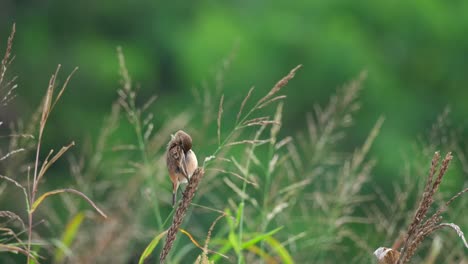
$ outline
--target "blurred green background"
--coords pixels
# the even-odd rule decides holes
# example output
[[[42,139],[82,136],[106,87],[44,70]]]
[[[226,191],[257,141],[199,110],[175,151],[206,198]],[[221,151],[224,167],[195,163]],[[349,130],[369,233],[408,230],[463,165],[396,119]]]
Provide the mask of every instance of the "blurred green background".
[[[156,94],[171,106],[181,97],[191,100],[191,96],[182,95],[209,78],[225,57],[235,50],[235,59],[225,79],[226,94],[230,95],[243,94],[253,85],[266,91],[281,76],[299,63],[305,66],[296,79],[287,100],[286,127],[292,130],[302,126],[304,113],[310,111],[312,102],[324,102],[335,89],[356,76],[363,70],[369,71],[363,95],[362,131],[367,131],[373,121],[380,115],[386,116],[386,123],[378,144],[381,150],[403,147],[426,129],[445,106],[449,105],[457,121],[466,124],[468,90],[466,86],[468,46],[468,2],[410,1],[377,2],[373,1],[267,1],[202,1],[192,2],[176,1],[169,3],[154,1],[46,1],[42,2],[2,0],[0,8],[0,32],[5,42],[13,22],[18,23],[14,51],[16,55],[13,72],[20,76],[19,102],[22,109],[31,109],[42,95],[50,75],[60,62],[67,71],[76,66],[80,67],[61,112],[61,129],[73,138],[81,138],[84,132],[92,133],[115,96],[115,89],[118,84],[118,68],[115,48],[119,45],[123,47],[133,79],[141,85],[141,92],[147,95]],[[76,124],[88,124],[90,131],[85,131],[68,123],[69,118]]]
[[[116,47],[121,46],[125,54],[129,71],[139,88],[141,99],[156,94],[158,107],[156,122],[163,122],[180,108],[191,104],[193,87],[216,86],[215,74],[225,58],[234,58],[223,79],[225,97],[240,101],[252,85],[263,94],[296,65],[304,64],[288,88],[283,116],[284,124],[281,134],[294,135],[305,128],[306,113],[313,111],[313,103],[325,104],[336,89],[366,70],[368,75],[361,98],[362,110],[356,115],[356,125],[342,147],[343,151],[350,151],[365,138],[379,116],[385,116],[385,122],[372,150],[372,155],[378,161],[373,180],[385,187],[398,176],[404,153],[411,150],[418,137],[425,137],[437,117],[448,105],[451,110],[450,116],[455,128],[461,128],[461,138],[468,136],[463,128],[468,125],[468,1],[335,1],[325,0],[303,1],[90,1],[50,0],[46,1],[0,0],[0,50],[3,52],[12,24],[16,23],[17,29],[13,52],[17,56],[9,72],[19,76],[16,101],[0,114],[0,120],[11,121],[32,114],[43,96],[50,76],[55,70],[57,64],[62,64],[64,73],[71,71],[75,66],[79,68],[54,115],[46,143],[56,148],[59,144],[73,140],[80,146],[97,135],[103,120],[116,96],[119,80]],[[467,182],[467,174],[460,173],[452,176],[451,185],[454,193]],[[235,117],[236,109],[232,114],[226,109],[227,117]]]

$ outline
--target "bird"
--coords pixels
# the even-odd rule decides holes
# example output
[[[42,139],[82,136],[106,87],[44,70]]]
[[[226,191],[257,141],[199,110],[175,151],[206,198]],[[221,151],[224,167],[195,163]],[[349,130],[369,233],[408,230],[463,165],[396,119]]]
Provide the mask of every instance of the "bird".
[[[171,139],[167,146],[166,161],[169,174],[173,187],[172,206],[174,207],[176,200],[177,191],[180,184],[189,182],[190,179],[198,166],[198,162],[195,153],[192,149],[192,139],[189,134],[181,130],[180,130],[175,133],[175,135],[171,135]]]

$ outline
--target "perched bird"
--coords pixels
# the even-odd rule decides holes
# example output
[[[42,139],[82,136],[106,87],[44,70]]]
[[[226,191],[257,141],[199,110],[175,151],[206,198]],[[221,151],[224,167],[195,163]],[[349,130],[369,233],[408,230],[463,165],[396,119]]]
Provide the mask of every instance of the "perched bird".
[[[192,149],[192,139],[188,134],[181,130],[178,130],[175,135],[171,135],[172,139],[168,144],[167,149],[166,160],[170,178],[172,182],[173,186],[173,193],[172,206],[175,206],[177,191],[180,183],[187,183],[198,166],[198,162],[195,154]]]

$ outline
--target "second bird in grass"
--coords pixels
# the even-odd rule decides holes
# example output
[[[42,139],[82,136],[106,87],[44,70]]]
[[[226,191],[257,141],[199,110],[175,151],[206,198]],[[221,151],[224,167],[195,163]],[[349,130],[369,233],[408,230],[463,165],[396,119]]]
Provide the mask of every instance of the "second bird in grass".
[[[167,154],[166,160],[170,178],[172,182],[173,186],[173,191],[172,206],[174,206],[176,202],[176,197],[178,188],[180,183],[187,183],[191,177],[198,166],[198,162],[195,154],[192,149],[192,138],[185,132],[179,129],[175,135],[171,135],[172,138],[167,147]]]

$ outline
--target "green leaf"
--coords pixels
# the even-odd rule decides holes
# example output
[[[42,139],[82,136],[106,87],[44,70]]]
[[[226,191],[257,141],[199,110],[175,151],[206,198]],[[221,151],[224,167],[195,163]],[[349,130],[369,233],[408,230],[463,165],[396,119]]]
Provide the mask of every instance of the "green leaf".
[[[274,234],[281,230],[284,227],[279,227],[267,233],[258,235],[252,239],[242,244],[242,248],[244,249],[257,243],[261,241],[266,239],[266,238],[270,237]]]
[[[237,212],[236,219],[236,224],[239,224],[241,219],[242,214],[243,216],[244,202],[241,202],[239,205]]]
[[[155,248],[158,244],[161,239],[168,231],[167,230],[165,231],[153,238],[153,239],[148,245],[143,252],[140,258],[138,263],[141,264],[143,264],[146,259],[151,255]]]
[[[234,231],[231,231],[228,236],[228,239],[230,243],[236,252],[236,253],[240,253],[241,248],[238,242],[238,238]]]
[[[230,230],[234,230],[236,228],[236,224],[233,220],[232,214],[230,210],[231,209],[225,209],[226,218],[230,228]]]
[[[63,247],[61,248],[57,248],[55,252],[54,259],[54,263],[61,263],[63,260],[65,256],[65,252],[63,248],[70,248],[71,245],[76,236],[78,230],[85,217],[85,213],[81,212],[77,214],[68,222],[68,223],[62,236],[60,243]]]
[[[267,237],[265,240],[278,254],[282,261],[280,262],[282,263],[289,264],[293,264],[294,262],[293,258],[292,257],[289,253],[283,246],[279,241],[272,237]]]
[[[224,254],[228,252],[232,249],[232,244],[227,240],[219,240],[219,244],[223,245],[218,251],[219,253]],[[214,261],[216,263],[221,257],[221,255],[216,255],[218,254],[214,255],[210,258],[210,261]]]
[[[273,257],[259,247],[255,245],[253,245],[249,247],[248,246],[247,250],[261,257],[264,261],[264,262],[268,263],[272,262],[269,260],[273,259]]]
[[[284,261],[283,263],[294,263],[291,257],[284,247],[282,247],[280,243],[275,243],[275,239],[271,237],[284,227],[280,227],[266,233],[264,234],[258,234],[252,239],[248,241],[243,243],[239,249],[236,247],[239,247],[238,242],[237,234],[233,232],[235,231],[230,232],[228,236],[228,240],[220,240],[224,242],[222,248],[217,251],[223,254],[228,252],[232,247],[236,251],[242,249],[248,249],[262,257],[269,256],[267,253],[259,251],[252,247],[263,240],[267,241],[267,243],[272,240],[271,246],[277,251],[279,255]],[[215,262],[220,259],[220,256],[214,255],[209,259]],[[228,216],[226,219],[230,219]],[[250,236],[247,233],[246,236]]]

